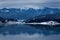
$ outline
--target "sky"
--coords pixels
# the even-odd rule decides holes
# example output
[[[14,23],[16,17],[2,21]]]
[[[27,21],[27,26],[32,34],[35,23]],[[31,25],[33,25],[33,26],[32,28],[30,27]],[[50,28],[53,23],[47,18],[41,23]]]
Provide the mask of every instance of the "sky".
[[[49,7],[53,7],[60,8],[60,0],[0,0],[0,8],[33,8],[37,9],[38,8]]]

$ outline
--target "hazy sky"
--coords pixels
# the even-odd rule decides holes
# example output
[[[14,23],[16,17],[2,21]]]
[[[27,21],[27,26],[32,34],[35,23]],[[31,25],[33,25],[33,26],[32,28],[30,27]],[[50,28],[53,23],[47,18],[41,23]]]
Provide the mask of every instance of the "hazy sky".
[[[59,7],[60,9],[60,0],[0,0],[0,8],[5,8],[3,7],[12,8],[12,7],[15,8],[36,8],[49,7]]]

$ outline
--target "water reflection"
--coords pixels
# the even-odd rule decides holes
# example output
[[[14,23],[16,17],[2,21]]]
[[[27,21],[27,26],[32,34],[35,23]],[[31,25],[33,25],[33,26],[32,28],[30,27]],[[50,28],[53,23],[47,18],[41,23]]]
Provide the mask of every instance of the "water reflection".
[[[49,26],[37,25],[25,25],[23,24],[19,25],[15,24],[17,25],[1,25],[0,28],[0,34],[7,35],[15,35],[23,33],[27,33],[31,35],[36,33],[46,35],[55,35],[53,34],[57,35],[55,34],[60,34],[60,26]]]
[[[23,24],[19,25],[15,24],[17,25],[0,25],[0,39],[3,40],[60,40],[60,26],[48,26],[36,25],[25,25]]]

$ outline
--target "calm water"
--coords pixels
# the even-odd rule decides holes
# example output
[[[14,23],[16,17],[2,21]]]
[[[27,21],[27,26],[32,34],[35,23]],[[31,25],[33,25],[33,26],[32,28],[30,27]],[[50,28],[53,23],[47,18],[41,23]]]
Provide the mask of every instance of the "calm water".
[[[15,25],[0,25],[0,39],[3,40],[60,40],[60,26],[48,26],[36,25],[26,25],[22,24],[18,25],[17,24]]]

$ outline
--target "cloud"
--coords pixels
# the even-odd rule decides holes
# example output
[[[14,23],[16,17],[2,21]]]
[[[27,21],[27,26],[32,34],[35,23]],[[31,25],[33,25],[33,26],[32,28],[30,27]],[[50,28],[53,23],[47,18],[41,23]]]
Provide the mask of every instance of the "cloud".
[[[47,6],[48,7],[60,7],[59,3],[60,5],[60,1],[58,0],[0,0],[0,8],[4,8],[5,7],[10,8],[14,7],[15,8],[39,8]],[[51,2],[52,2],[52,3],[51,4]]]

